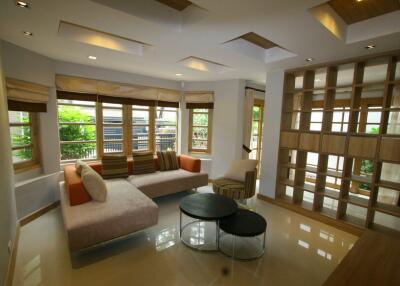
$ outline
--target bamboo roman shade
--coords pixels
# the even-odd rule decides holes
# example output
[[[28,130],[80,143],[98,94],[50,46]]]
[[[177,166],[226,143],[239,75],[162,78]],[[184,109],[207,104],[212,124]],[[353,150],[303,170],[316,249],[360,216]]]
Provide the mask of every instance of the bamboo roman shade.
[[[113,103],[137,105],[154,106],[179,107],[180,95],[180,91],[159,88],[135,85],[113,82],[62,75],[56,75],[57,98],[62,99],[85,100]]]
[[[210,91],[197,91],[195,92],[185,92],[185,96],[186,108],[189,109],[195,109],[199,108],[212,109],[214,108],[214,92]]]
[[[6,78],[6,82],[8,105],[8,109],[15,111],[42,112],[47,112],[47,103],[49,99],[49,87],[42,85],[11,78]]]

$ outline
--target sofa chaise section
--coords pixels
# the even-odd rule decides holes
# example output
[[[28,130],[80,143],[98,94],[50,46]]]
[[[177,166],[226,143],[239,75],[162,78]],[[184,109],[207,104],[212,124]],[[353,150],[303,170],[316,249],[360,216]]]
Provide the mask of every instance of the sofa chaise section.
[[[133,185],[135,186],[146,195],[151,198],[154,198],[171,194],[188,190],[199,187],[204,186],[208,184],[208,174],[204,173],[200,173],[190,172],[183,169],[177,169],[179,170],[163,171],[157,171],[156,173],[139,175],[135,175],[129,176],[127,180]]]
[[[138,231],[157,224],[158,220],[158,207],[154,202],[134,186],[124,179],[112,179],[106,181],[108,191],[107,196],[107,201],[102,203],[101,202],[91,201],[80,205],[72,206],[70,205],[67,191],[63,182],[60,189],[61,195],[61,205],[65,228],[68,236],[69,246],[72,251],[76,251]]]

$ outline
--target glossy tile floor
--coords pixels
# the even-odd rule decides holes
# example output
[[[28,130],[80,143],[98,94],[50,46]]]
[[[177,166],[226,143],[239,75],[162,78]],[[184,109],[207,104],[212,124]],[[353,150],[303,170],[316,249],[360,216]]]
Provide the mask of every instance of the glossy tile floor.
[[[188,193],[182,193],[155,200],[159,206],[159,221],[158,225],[118,241],[103,245],[76,255],[70,255],[63,228],[60,208],[54,209],[22,228],[19,244],[13,285],[110,285],[114,286],[123,285],[268,285],[321,285],[356,241],[357,237],[289,211],[257,199],[249,200],[248,205],[267,219],[268,225],[267,229],[266,252],[261,259],[247,262],[235,261],[218,252],[204,253],[192,250],[182,244],[179,238],[179,200]],[[211,187],[204,187],[201,192],[208,192]]]

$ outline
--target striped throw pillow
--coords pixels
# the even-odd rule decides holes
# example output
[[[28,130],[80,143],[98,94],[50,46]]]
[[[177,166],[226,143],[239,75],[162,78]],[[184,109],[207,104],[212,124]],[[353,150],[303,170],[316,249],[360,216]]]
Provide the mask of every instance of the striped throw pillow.
[[[157,154],[158,159],[160,168],[160,171],[175,170],[179,169],[178,161],[177,159],[176,152],[174,151],[158,151]]]
[[[127,158],[126,156],[116,155],[107,155],[102,157],[102,176],[104,179],[119,178],[126,178],[129,176],[128,171],[128,167]]]
[[[133,174],[142,174],[153,173],[156,171],[154,159],[153,154],[152,152],[148,152],[144,153],[139,153],[133,154]]]

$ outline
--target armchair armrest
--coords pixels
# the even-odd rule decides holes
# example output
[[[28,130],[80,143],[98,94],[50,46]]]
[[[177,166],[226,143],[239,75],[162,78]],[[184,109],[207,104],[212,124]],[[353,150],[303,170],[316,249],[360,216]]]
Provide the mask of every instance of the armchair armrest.
[[[246,172],[245,179],[245,197],[248,198],[249,198],[255,195],[256,184],[257,176],[257,169],[252,170],[254,171],[250,171]]]
[[[180,168],[185,170],[191,172],[199,173],[201,169],[201,160],[198,158],[193,157],[185,155],[181,155],[179,156]]]

